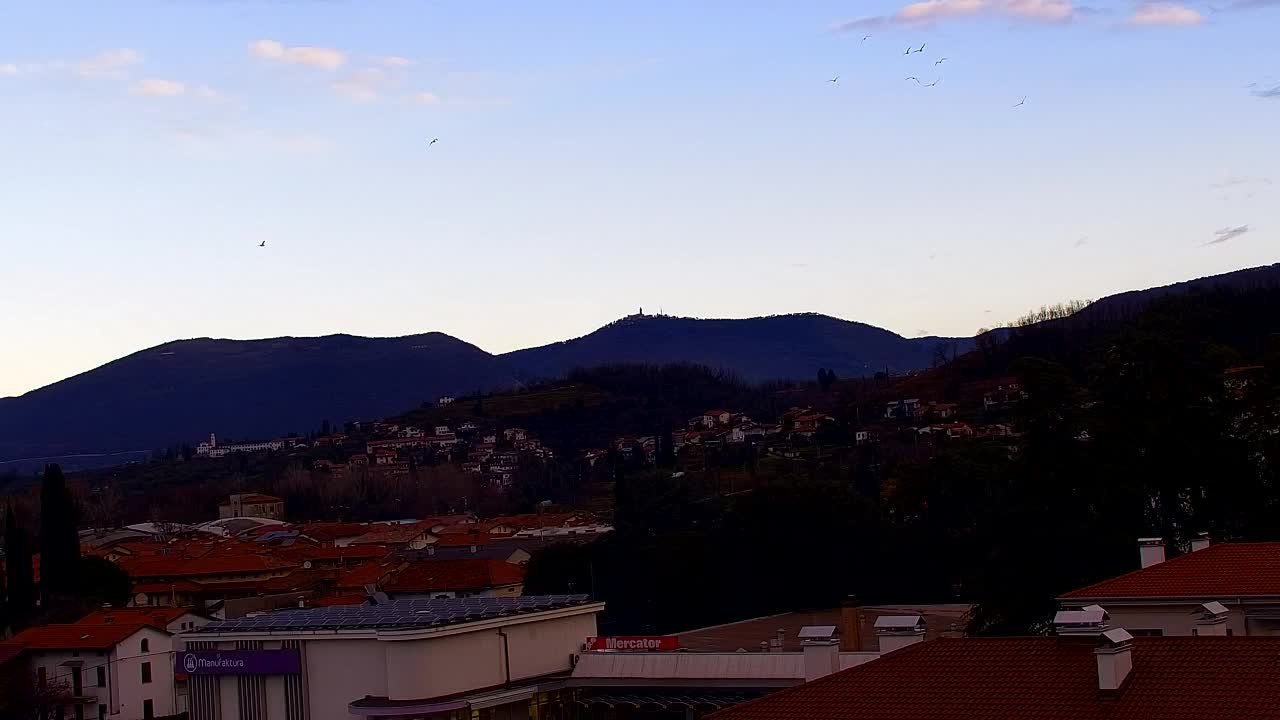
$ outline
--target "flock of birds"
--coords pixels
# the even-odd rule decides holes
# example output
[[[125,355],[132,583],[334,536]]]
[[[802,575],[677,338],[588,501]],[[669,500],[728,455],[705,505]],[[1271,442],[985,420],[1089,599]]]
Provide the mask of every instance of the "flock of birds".
[[[918,86],[931,88],[935,87],[941,83],[942,79],[941,77],[930,83],[924,83],[916,76],[907,76],[904,81],[914,81]],[[902,55],[906,56],[917,54],[924,53],[928,43],[922,43],[920,47],[908,46]],[[941,57],[933,63],[935,68],[948,61],[949,57]],[[1026,104],[1027,98],[1025,95],[1021,101],[1011,107],[1015,108],[1021,107]],[[841,75],[837,74],[828,80],[829,83],[836,84],[840,79]],[[873,36],[865,35],[860,39],[860,44],[863,44]]]
[[[930,83],[923,83],[917,76],[908,76],[904,81],[914,81],[918,86],[930,88],[936,87],[943,81],[941,77]],[[904,56],[925,53],[927,43],[922,43],[920,47],[908,46],[904,52]],[[935,68],[948,61],[948,57],[941,57],[933,63]],[[1024,96],[1013,108],[1017,108],[1026,104],[1028,98]],[[841,76],[837,74],[827,81],[833,84],[837,84]],[[429,148],[439,141],[439,137],[433,137],[428,143]],[[866,35],[861,38],[860,45],[864,43],[873,36]],[[266,248],[266,240],[260,243],[258,247]]]

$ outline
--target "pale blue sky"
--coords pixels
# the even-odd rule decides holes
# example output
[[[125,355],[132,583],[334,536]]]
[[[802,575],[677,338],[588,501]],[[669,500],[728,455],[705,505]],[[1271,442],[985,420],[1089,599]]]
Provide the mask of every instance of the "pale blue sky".
[[[900,2],[428,2],[424,0],[0,0],[0,395],[20,393],[154,344],[177,338],[448,332],[494,353],[575,336],[641,307],[682,315],[732,317],[811,310],[871,323],[902,333],[967,334],[1046,302],[1091,297],[1273,262],[1280,223],[1280,97],[1262,97],[1280,84],[1280,0],[1244,0],[1253,9],[1101,0],[1087,7],[1064,0],[930,0],[908,8]],[[1244,226],[1250,231],[1213,245],[1216,231]],[[849,33],[831,28],[862,19]]]

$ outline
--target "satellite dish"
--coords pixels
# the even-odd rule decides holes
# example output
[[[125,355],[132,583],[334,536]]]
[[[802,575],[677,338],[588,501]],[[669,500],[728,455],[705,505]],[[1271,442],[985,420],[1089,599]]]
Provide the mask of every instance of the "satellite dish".
[[[148,604],[148,597],[146,593],[139,592],[135,597],[135,605],[144,606]]]
[[[303,563],[302,567],[308,570],[312,568],[312,561],[308,560]]]

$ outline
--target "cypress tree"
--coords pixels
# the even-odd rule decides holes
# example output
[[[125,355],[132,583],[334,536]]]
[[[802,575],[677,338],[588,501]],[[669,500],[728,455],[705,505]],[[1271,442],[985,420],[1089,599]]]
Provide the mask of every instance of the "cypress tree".
[[[74,504],[59,465],[51,464],[46,467],[41,486],[41,526],[40,541],[41,563],[41,594],[47,610],[51,605],[53,598],[70,594],[74,591],[79,555],[78,523]]]
[[[25,627],[34,613],[35,603],[34,577],[30,542],[26,532],[18,523],[11,502],[6,509],[5,534],[6,575],[8,595],[8,621],[14,629]]]

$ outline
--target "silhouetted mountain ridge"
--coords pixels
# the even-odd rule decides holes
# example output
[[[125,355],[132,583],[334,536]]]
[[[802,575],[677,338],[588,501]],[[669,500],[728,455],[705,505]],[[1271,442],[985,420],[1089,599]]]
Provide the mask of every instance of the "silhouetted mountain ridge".
[[[149,449],[198,440],[210,432],[241,438],[266,438],[316,428],[324,418],[339,426],[343,421],[391,416],[439,397],[518,387],[531,379],[562,376],[574,368],[619,363],[694,363],[728,371],[745,381],[815,378],[818,368],[830,368],[843,378],[889,370],[898,373],[930,367],[940,354],[963,353],[973,345],[972,338],[906,338],[878,327],[817,314],[795,314],[741,319],[701,319],[640,315],[620,319],[580,338],[496,356],[449,335],[435,332],[394,338],[368,338],[349,335],[277,338],[245,341],[202,338],[175,341],[144,350],[18,397],[0,399],[0,460],[60,455]],[[1280,264],[1104,298],[1065,322],[1107,323],[1131,315],[1158,298],[1196,288],[1272,286],[1280,283]]]

